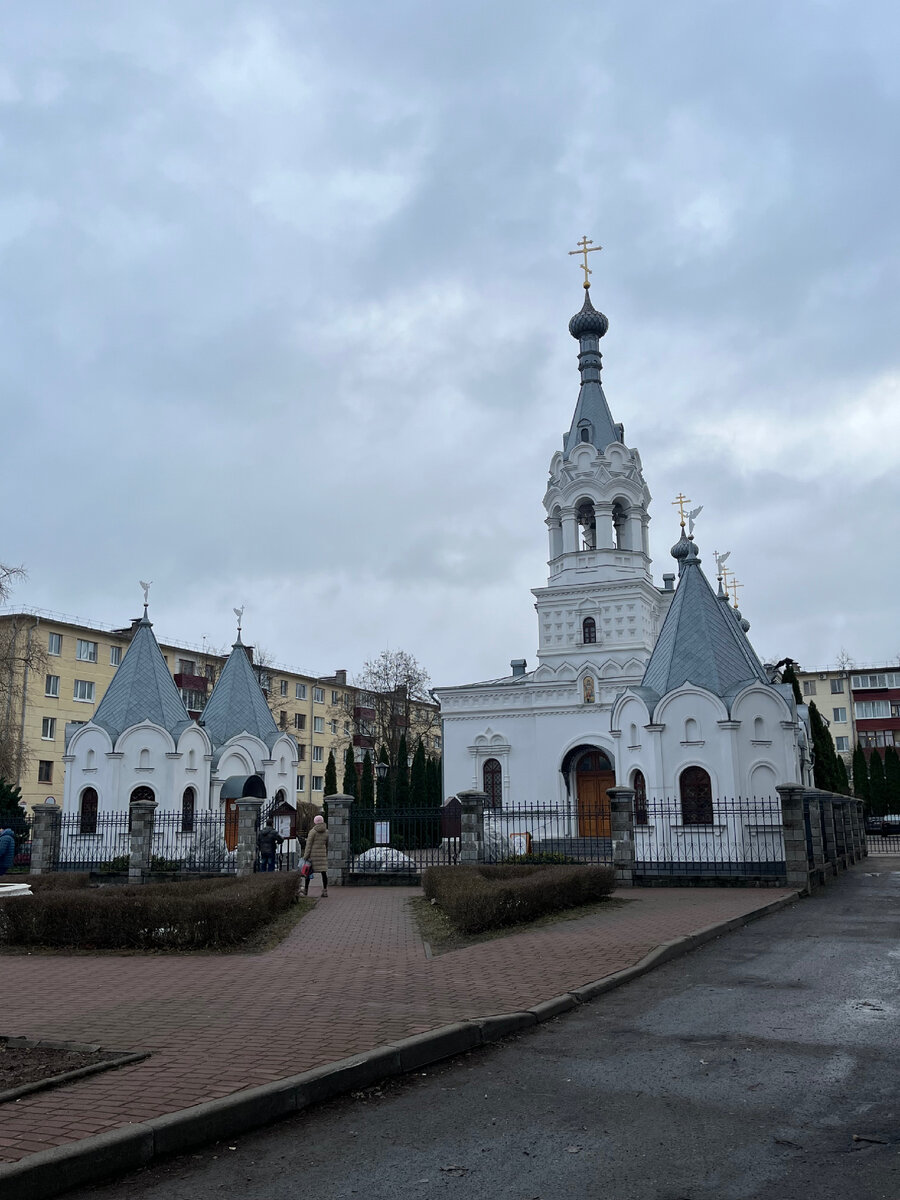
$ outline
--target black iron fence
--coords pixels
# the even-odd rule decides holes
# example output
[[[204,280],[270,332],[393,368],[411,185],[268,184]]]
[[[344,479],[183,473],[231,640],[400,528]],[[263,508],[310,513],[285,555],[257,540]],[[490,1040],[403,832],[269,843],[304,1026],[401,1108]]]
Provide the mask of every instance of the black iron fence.
[[[461,826],[457,810],[453,819],[448,822],[448,814],[434,807],[406,809],[399,811],[352,806],[350,820],[350,876],[416,880],[428,866],[451,865],[458,863],[461,841]]]
[[[63,871],[91,872],[103,875],[127,875],[130,861],[130,814],[126,812],[101,813],[93,812],[63,813],[59,820],[59,846],[49,848],[48,862]]]
[[[635,878],[649,880],[658,879],[753,880],[777,882],[786,875],[780,798],[701,798],[702,804],[695,797],[688,801],[668,799],[650,799],[635,804]]]
[[[216,812],[194,810],[190,812],[176,811],[155,812],[149,869],[152,874],[229,874],[237,871],[236,851],[229,849],[230,831],[228,817],[224,811]]]
[[[876,856],[900,856],[900,813],[874,817],[866,817],[866,841],[869,854]]]
[[[606,864],[612,862],[612,842],[609,804],[598,798],[595,802],[575,801],[562,805],[521,806],[517,805],[484,810],[484,858],[486,862],[559,863]]]
[[[27,873],[30,869],[31,855],[32,821],[30,817],[25,814],[6,819],[0,818],[0,828],[6,826],[12,830],[15,840],[15,845],[13,862],[9,869],[8,874],[16,874]]]

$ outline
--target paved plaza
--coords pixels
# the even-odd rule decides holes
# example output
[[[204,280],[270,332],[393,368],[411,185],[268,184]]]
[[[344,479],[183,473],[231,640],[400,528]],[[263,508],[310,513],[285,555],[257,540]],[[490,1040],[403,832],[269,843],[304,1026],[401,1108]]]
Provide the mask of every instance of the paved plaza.
[[[0,961],[0,1034],[93,1043],[109,1048],[151,1052],[145,1061],[3,1105],[0,1114],[0,1161],[14,1162],[30,1154],[163,1115],[291,1075],[454,1022],[523,1009],[634,965],[659,945],[749,913],[791,893],[788,889],[692,888],[629,889],[617,894],[624,903],[539,928],[429,958],[407,904],[419,888],[334,888],[277,948],[261,954],[213,955],[4,955]]]

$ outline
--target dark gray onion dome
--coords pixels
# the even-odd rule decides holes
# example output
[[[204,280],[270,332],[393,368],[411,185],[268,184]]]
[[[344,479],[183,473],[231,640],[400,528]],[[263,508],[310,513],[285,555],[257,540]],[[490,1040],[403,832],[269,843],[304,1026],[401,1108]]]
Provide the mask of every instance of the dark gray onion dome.
[[[576,340],[585,335],[593,335],[601,339],[608,331],[608,320],[606,316],[594,308],[591,302],[589,289],[585,289],[585,299],[584,304],[580,312],[573,316],[569,323],[569,332]]]
[[[682,535],[678,542],[671,548],[671,556],[680,562],[686,561],[689,556],[692,548],[692,544],[682,530]]]

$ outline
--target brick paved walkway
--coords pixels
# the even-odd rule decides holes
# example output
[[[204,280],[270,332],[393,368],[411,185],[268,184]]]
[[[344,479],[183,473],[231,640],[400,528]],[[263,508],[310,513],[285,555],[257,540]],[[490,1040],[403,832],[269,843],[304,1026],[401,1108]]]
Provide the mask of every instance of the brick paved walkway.
[[[638,889],[622,893],[628,904],[428,959],[406,902],[418,889],[335,887],[277,948],[264,954],[218,956],[0,956],[0,1034],[81,1041],[118,1049],[152,1051],[144,1062],[0,1107],[0,1161],[15,1161],[31,1153],[171,1112],[302,1071],[454,1021],[519,1010],[634,964],[659,944],[760,907],[788,893],[779,889]]]

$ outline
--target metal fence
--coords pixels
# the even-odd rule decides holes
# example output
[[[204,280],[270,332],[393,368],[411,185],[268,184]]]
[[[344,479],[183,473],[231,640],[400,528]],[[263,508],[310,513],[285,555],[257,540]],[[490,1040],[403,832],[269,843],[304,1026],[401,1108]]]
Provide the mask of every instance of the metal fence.
[[[32,822],[30,817],[24,815],[0,820],[0,828],[5,826],[12,829],[15,840],[15,846],[13,862],[9,870],[9,874],[20,873],[27,873],[30,869],[31,856]]]
[[[366,809],[353,805],[350,818],[350,874],[358,880],[363,877],[414,880],[429,866],[452,865],[458,863],[461,841],[461,828],[457,810],[452,821],[448,823],[448,814],[434,807],[405,809],[401,811]]]
[[[156,812],[151,845],[150,874],[198,874],[202,875],[235,873],[237,868],[237,855],[227,844],[235,838],[226,838],[226,827],[229,818],[224,811],[180,810]]]
[[[51,862],[55,859],[61,871],[88,871],[102,875],[127,874],[130,860],[130,816],[129,812],[99,813],[95,812],[63,813],[59,820],[59,846],[51,849],[48,857]]]
[[[900,813],[874,818],[867,818],[866,825],[866,843],[869,854],[875,856],[900,856]]]
[[[484,813],[484,860],[488,862],[524,862],[606,864],[612,862],[612,845],[609,804],[599,800],[593,804],[582,801],[553,806],[549,805],[532,806],[512,805],[494,809],[486,809]]]
[[[635,876],[639,879],[681,879],[778,881],[786,875],[780,798],[694,798],[690,801],[651,799],[635,803]]]

